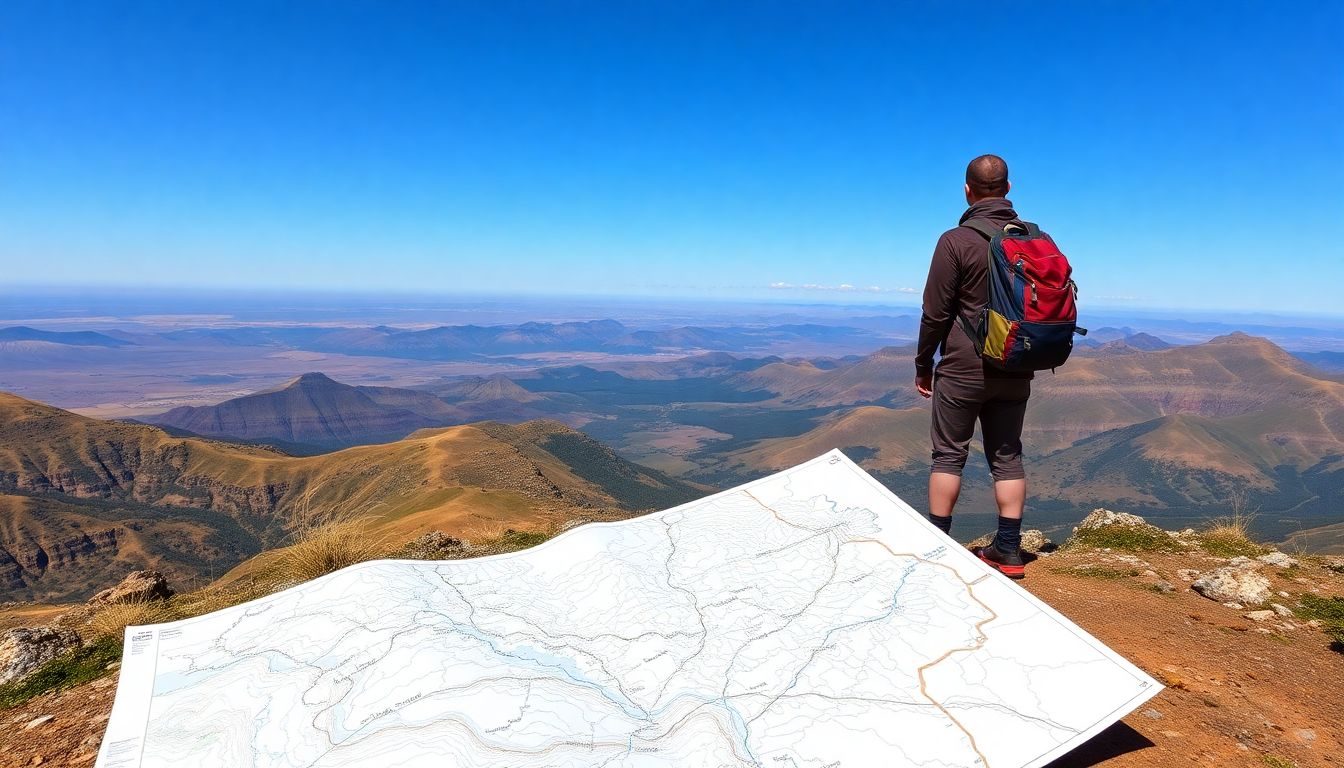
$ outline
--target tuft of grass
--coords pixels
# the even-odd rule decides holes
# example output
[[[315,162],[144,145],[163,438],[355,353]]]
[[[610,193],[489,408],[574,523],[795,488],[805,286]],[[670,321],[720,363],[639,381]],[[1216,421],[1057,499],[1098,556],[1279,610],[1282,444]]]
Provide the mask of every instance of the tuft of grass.
[[[1331,641],[1331,649],[1344,654],[1344,597],[1324,597],[1312,594],[1304,594],[1300,596],[1296,615],[1303,620],[1316,620],[1321,622],[1323,631]]]
[[[107,605],[99,609],[89,620],[88,624],[94,638],[112,638],[119,641],[123,638],[125,629],[130,626],[160,623],[172,620],[176,617],[164,601],[145,601],[141,600]]]
[[[1180,544],[1164,531],[1155,527],[1140,527],[1114,524],[1079,531],[1066,542],[1065,549],[1109,549],[1128,552],[1147,552],[1156,551],[1177,552],[1183,549]]]
[[[316,524],[304,524],[299,528],[296,541],[282,551],[276,563],[276,568],[285,579],[302,582],[311,580],[349,566],[387,556],[390,552],[386,535],[372,533],[365,524],[355,520],[335,520]]]
[[[8,709],[19,705],[43,693],[69,689],[107,674],[107,666],[121,658],[122,648],[120,637],[105,636],[88,645],[73,649],[47,662],[31,674],[17,682],[0,685],[0,709]]]
[[[1074,576],[1107,580],[1120,580],[1139,576],[1141,572],[1136,569],[1120,569],[1099,565],[1079,565],[1062,567],[1054,569],[1055,573]]]
[[[1266,754],[1261,756],[1262,762],[1269,768],[1297,768],[1296,764],[1288,759]]]
[[[237,605],[262,597],[275,591],[280,584],[280,578],[251,578],[226,585],[211,584],[195,591],[174,596],[170,601],[170,609],[174,620],[194,617]],[[280,576],[268,572],[267,576]]]
[[[1335,573],[1340,574],[1344,574],[1344,563],[1335,563],[1324,566],[1326,569]]]
[[[1268,549],[1251,538],[1249,532],[1252,516],[1235,512],[1231,517],[1216,519],[1198,535],[1201,546],[1211,554],[1224,557],[1235,557],[1239,556],[1254,557],[1268,553]]]

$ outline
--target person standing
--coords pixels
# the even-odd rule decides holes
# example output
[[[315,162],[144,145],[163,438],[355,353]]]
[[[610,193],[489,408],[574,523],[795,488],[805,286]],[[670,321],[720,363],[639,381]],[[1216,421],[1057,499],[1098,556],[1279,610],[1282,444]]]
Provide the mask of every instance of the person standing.
[[[915,386],[921,397],[932,399],[932,462],[928,488],[930,522],[946,533],[950,533],[953,511],[961,489],[961,478],[977,419],[981,427],[984,451],[994,483],[994,496],[998,509],[998,528],[992,543],[975,551],[978,557],[1010,578],[1026,577],[1020,550],[1021,524],[1027,493],[1021,438],[1025,412],[1031,391],[1032,371],[1006,371],[985,361],[967,330],[990,300],[986,232],[1020,220],[1007,196],[1010,189],[1007,164],[1002,158],[988,153],[973,159],[966,168],[964,191],[968,207],[955,227],[942,234],[935,247],[923,296],[922,316],[917,347]],[[935,351],[942,354],[935,367]]]

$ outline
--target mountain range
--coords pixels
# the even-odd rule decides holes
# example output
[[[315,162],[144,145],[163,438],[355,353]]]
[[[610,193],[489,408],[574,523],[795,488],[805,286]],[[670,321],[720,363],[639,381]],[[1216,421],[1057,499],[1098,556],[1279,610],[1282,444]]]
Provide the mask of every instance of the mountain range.
[[[178,408],[153,418],[156,426],[91,419],[7,394],[0,398],[0,597],[47,598],[85,595],[123,567],[152,565],[192,579],[284,541],[305,511],[376,516],[408,531],[557,523],[568,516],[664,507],[841,448],[918,508],[922,506],[927,462],[928,409],[909,384],[914,349],[906,345],[859,356],[795,358],[745,357],[724,353],[541,368],[513,375],[455,377],[412,389],[342,384],[318,372],[213,406]],[[1252,512],[1256,533],[1309,549],[1340,549],[1344,492],[1344,384],[1263,339],[1234,333],[1202,344],[1167,348],[1122,336],[1079,354],[1056,373],[1037,375],[1024,433],[1031,484],[1033,525],[1062,530],[1096,506],[1116,507],[1179,526],[1235,512]],[[993,518],[981,457],[972,456],[961,514],[972,528]]]
[[[741,357],[726,353],[543,368],[510,376],[466,377],[425,385],[426,391],[344,385],[317,374],[304,375],[287,386],[204,408],[177,409],[153,420],[202,435],[321,446],[398,438],[418,427],[490,419],[517,421],[540,416],[562,419],[634,460],[689,481],[720,487],[746,481],[840,446],[912,502],[921,503],[927,460],[928,407],[909,386],[914,348],[886,347],[868,355],[830,358]],[[1200,344],[1175,347],[1137,334],[1119,335],[1079,353],[1057,372],[1038,374],[1023,436],[1032,473],[1034,504],[1046,522],[1061,526],[1095,506],[1119,506],[1179,522],[1230,513],[1233,497],[1261,510],[1256,521],[1260,535],[1280,537],[1335,522],[1344,506],[1339,471],[1344,449],[1344,385],[1264,339],[1236,333]],[[973,509],[990,508],[978,457],[967,474]]]
[[[155,567],[180,580],[218,573],[257,552],[284,542],[300,519],[335,515],[369,518],[407,538],[435,528],[485,536],[507,527],[543,528],[582,516],[607,517],[674,505],[703,494],[707,488],[634,465],[560,422],[537,420],[511,426],[494,422],[419,431],[394,443],[357,447],[318,456],[293,457],[269,448],[174,436],[152,426],[91,419],[8,394],[0,396],[0,599],[63,599],[87,596],[132,568]]]

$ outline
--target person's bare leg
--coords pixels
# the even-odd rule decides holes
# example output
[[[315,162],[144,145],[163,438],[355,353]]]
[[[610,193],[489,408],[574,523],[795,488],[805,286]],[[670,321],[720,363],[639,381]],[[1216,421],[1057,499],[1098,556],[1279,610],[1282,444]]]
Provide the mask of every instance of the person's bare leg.
[[[930,514],[940,517],[950,517],[958,498],[961,484],[961,476],[943,472],[932,472],[929,477],[929,504]]]
[[[1024,511],[1026,496],[1026,479],[1015,479],[1013,480],[1000,480],[994,482],[994,493],[999,515],[1006,518],[1021,520]],[[930,491],[930,504],[933,509],[933,493],[931,480]],[[955,502],[955,493],[952,500]]]

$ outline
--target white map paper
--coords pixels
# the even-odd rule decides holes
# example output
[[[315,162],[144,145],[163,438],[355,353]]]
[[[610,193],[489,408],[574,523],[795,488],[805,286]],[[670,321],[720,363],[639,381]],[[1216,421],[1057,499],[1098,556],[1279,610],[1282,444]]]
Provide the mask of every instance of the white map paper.
[[[836,450],[792,469],[679,507],[631,520],[578,527],[532,550],[468,561],[370,561],[250,603],[184,621],[128,629],[117,697],[96,765],[102,768],[177,766],[513,766],[951,767],[1014,768],[1045,765],[1149,700],[1162,686],[1029,593],[984,565]]]

